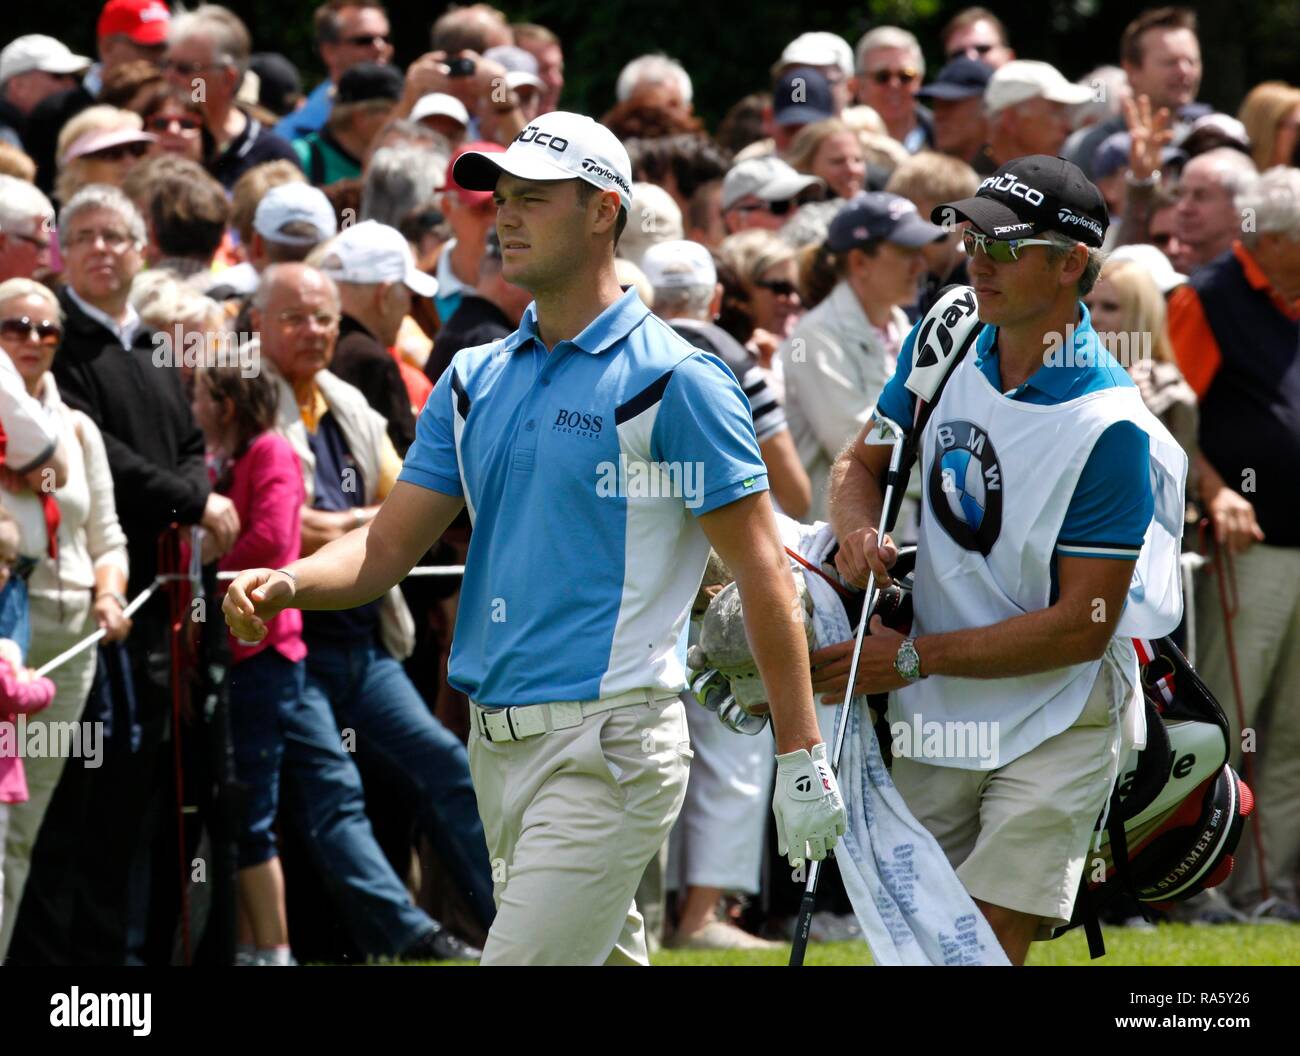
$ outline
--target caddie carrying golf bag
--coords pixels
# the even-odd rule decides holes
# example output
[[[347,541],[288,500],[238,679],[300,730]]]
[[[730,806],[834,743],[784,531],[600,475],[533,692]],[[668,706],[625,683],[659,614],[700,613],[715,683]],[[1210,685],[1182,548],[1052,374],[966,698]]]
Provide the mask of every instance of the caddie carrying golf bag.
[[[1153,640],[1136,639],[1146,713],[1147,741],[1144,749],[1129,752],[1112,793],[1100,850],[1088,858],[1072,921],[1055,934],[1059,935],[1082,923],[1088,934],[1090,954],[1095,958],[1105,953],[1096,914],[1124,894],[1160,910],[1224,883],[1234,866],[1233,854],[1253,805],[1252,791],[1229,765],[1230,728],[1222,708],[1170,638]]]

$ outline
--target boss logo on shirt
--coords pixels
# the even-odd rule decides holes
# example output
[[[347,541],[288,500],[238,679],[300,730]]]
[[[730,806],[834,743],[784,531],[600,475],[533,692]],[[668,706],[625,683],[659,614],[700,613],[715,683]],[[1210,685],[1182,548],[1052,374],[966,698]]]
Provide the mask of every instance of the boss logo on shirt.
[[[937,520],[954,541],[965,549],[988,556],[1000,533],[1003,499],[1002,470],[985,429],[968,421],[954,420],[938,425],[935,435],[937,443],[927,482],[928,500]]]
[[[576,410],[572,411],[561,409],[553,425],[553,431],[592,438],[598,437],[602,431],[603,423],[602,416]]]

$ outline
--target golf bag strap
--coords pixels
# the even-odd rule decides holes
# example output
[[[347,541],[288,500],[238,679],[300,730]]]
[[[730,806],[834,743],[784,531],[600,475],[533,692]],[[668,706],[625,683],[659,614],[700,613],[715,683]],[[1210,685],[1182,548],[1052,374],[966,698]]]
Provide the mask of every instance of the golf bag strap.
[[[892,482],[895,488],[889,509],[882,512],[886,532],[892,531],[903,501],[912,470],[918,458],[920,437],[953,372],[975,343],[981,328],[974,326],[948,362],[947,368],[931,399],[924,400],[917,396],[912,426],[904,438],[898,470],[894,481],[885,481],[887,485]],[[922,330],[930,317],[930,313],[919,323]]]
[[[1096,906],[1088,886],[1086,872],[1081,878],[1077,898],[1079,905],[1079,911],[1088,945],[1090,959],[1099,959],[1105,955],[1105,947]]]

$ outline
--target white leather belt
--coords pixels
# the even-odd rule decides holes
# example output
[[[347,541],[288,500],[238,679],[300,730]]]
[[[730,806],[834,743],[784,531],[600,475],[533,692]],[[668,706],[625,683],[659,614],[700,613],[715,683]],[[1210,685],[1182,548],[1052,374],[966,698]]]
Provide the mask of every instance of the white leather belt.
[[[471,721],[481,736],[493,743],[526,739],[554,731],[578,726],[586,717],[631,705],[651,705],[660,700],[676,699],[679,694],[663,689],[639,689],[596,700],[586,701],[566,701],[496,708],[483,706],[471,700]]]

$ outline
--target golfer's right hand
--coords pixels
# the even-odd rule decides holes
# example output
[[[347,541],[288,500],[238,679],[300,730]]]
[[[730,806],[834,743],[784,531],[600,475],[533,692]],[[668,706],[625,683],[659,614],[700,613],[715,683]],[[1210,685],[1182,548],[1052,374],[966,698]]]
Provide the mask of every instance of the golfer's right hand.
[[[875,572],[875,586],[882,588],[893,583],[888,571],[897,560],[898,550],[888,533],[881,539],[875,526],[854,530],[841,540],[835,560],[836,567],[845,580],[860,588],[865,589],[870,573]]]
[[[847,829],[847,816],[842,797],[827,757],[825,743],[819,743],[810,751],[803,749],[777,756],[778,767],[773,798],[773,809],[776,821],[778,853],[786,855],[791,865],[796,868],[807,858],[823,860]]]
[[[239,640],[250,643],[260,642],[267,633],[266,622],[290,605],[295,593],[293,580],[282,572],[265,567],[241,572],[228,588],[222,607],[224,616],[232,634]]]

